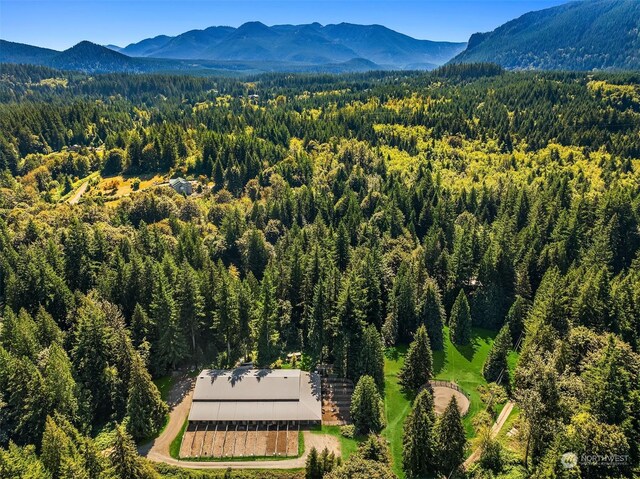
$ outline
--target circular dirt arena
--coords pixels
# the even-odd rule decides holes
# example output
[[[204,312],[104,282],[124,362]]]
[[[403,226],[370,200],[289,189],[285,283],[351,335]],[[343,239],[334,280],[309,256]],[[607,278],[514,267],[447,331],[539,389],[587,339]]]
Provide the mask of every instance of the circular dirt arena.
[[[459,389],[455,384],[451,383],[447,384],[439,381],[431,384],[434,399],[435,411],[438,415],[442,414],[453,396],[457,397],[456,398],[461,415],[464,416],[468,411],[470,403],[469,399],[464,394],[457,389]]]

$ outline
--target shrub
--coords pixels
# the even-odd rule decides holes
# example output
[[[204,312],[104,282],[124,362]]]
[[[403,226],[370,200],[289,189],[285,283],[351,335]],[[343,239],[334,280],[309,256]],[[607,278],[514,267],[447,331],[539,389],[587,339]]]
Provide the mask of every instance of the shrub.
[[[345,426],[341,426],[340,431],[341,435],[346,438],[352,438],[355,436],[356,430],[354,425],[343,425]]]

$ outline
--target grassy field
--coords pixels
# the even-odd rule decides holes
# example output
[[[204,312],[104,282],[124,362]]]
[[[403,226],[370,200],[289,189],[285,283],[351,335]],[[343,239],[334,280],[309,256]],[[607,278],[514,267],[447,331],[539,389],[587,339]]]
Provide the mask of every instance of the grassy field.
[[[477,386],[488,384],[482,374],[482,369],[496,334],[496,332],[474,327],[471,344],[464,346],[453,345],[449,338],[449,329],[445,327],[445,342],[443,351],[435,351],[433,355],[434,361],[434,373],[435,379],[452,381],[457,383],[469,397],[471,402],[469,411],[463,420],[466,431],[468,437],[472,437],[474,433],[472,425],[472,420],[476,413],[485,409],[485,404],[481,401]]]
[[[404,362],[407,347],[401,346],[394,348],[387,349],[384,369],[385,377],[385,404],[386,426],[382,434],[389,441],[393,460],[393,470],[400,479],[404,478],[404,473],[401,468],[402,460],[402,430],[404,421],[411,408],[411,402],[412,398],[402,391],[401,387],[398,383],[398,374]]]
[[[468,439],[475,435],[472,425],[473,417],[480,411],[485,410],[485,405],[481,400],[477,390],[478,386],[487,384],[482,374],[482,368],[497,332],[477,328],[473,328],[473,338],[470,344],[466,346],[453,345],[449,338],[449,331],[446,327],[444,332],[445,342],[443,351],[437,351],[433,353],[435,379],[456,382],[465,392],[469,397],[471,402],[469,411],[463,420]],[[410,410],[412,397],[403,391],[398,382],[398,374],[403,364],[407,347],[399,347],[387,349],[385,361],[385,404],[386,426],[382,434],[389,441],[394,464],[394,471],[400,479],[404,478],[404,474],[401,469],[402,453],[402,428],[405,419]],[[517,360],[517,354],[511,353],[509,357],[509,368],[513,369]]]
[[[100,194],[111,199],[116,199],[131,194],[133,191],[133,181],[137,178],[140,182],[138,191],[141,191],[157,184],[161,183],[165,180],[161,175],[151,174],[143,174],[145,175],[133,176],[124,176],[122,175],[102,178],[96,188],[96,194],[100,193]]]

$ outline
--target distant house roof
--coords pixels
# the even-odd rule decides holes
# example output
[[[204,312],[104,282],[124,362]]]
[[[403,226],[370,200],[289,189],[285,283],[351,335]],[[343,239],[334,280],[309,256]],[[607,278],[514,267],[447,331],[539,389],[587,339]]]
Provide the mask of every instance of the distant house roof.
[[[183,186],[191,183],[183,178],[173,178],[175,179],[170,179],[169,182],[170,186],[174,187],[179,186]]]
[[[200,373],[196,381],[191,409],[189,416],[189,421],[321,421],[320,377],[314,374],[298,370],[282,370],[239,368],[233,370],[205,370]]]

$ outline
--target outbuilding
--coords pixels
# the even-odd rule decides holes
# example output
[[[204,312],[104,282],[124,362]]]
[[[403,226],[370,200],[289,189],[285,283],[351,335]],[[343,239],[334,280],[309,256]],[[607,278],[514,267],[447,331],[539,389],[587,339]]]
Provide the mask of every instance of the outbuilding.
[[[321,393],[321,380],[317,374],[294,369],[257,369],[243,367],[232,370],[203,370],[197,377],[189,418],[190,424],[243,425],[278,425],[296,426],[321,424],[322,418]]]
[[[191,195],[193,192],[192,184],[188,181],[183,178],[177,178],[171,179],[169,181],[170,186],[177,192],[181,194],[187,195]]]

